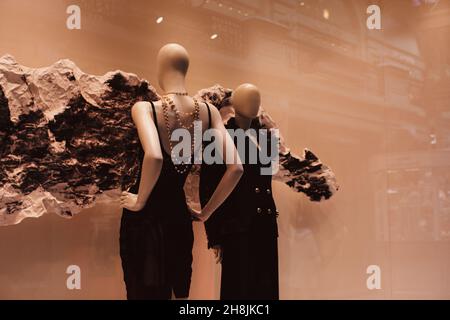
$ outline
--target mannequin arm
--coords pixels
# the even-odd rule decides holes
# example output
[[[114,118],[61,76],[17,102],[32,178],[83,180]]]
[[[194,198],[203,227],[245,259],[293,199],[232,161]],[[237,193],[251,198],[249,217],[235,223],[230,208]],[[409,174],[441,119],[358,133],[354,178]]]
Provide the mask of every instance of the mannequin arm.
[[[157,181],[161,171],[163,158],[161,148],[159,142],[159,138],[155,124],[150,115],[151,114],[149,110],[150,106],[148,102],[137,102],[132,108],[132,119],[136,126],[140,141],[144,151],[144,154],[141,171],[141,176],[139,184],[139,191],[135,201],[135,207],[129,204],[127,208],[133,211],[138,211],[144,207]]]
[[[227,155],[231,155],[232,159],[236,159],[231,163],[226,163],[227,168],[223,176],[211,197],[202,210],[203,220],[207,220],[212,213],[222,204],[231,193],[236,186],[243,173],[243,168],[241,160],[234,145],[234,143],[226,130],[219,112],[215,107],[211,107],[212,119],[212,128],[217,130],[219,134],[216,138],[217,140],[213,143],[219,143],[219,148],[217,148],[221,153],[220,155],[222,159],[228,159]]]

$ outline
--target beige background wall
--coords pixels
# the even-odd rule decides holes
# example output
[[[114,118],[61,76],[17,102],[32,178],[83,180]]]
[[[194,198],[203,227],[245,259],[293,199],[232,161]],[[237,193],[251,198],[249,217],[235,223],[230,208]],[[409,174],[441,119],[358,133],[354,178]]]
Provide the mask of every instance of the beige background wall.
[[[117,69],[135,73],[157,86],[154,62],[157,51],[164,43],[177,42],[189,49],[192,62],[188,79],[190,93],[217,83],[232,88],[243,82],[253,82],[262,90],[264,106],[278,122],[289,145],[298,154],[307,146],[335,171],[341,189],[335,197],[323,203],[314,203],[275,182],[275,197],[280,211],[279,228],[281,299],[324,298],[450,298],[450,119],[448,61],[448,45],[443,41],[431,41],[434,37],[448,40],[448,25],[433,26],[439,19],[428,12],[406,8],[419,17],[413,25],[402,9],[382,1],[373,1],[383,6],[383,30],[366,31],[365,25],[367,1],[305,1],[303,6],[297,1],[195,1],[93,0],[0,0],[0,55],[10,53],[22,64],[32,67],[47,66],[62,58],[70,58],[85,72],[98,74]],[[119,208],[103,205],[84,211],[69,221],[53,215],[25,221],[18,225],[0,228],[0,298],[124,299],[125,294],[118,248]],[[213,299],[218,297],[218,269],[206,247],[206,241],[202,225],[195,225],[194,271],[191,298]],[[77,3],[82,9],[82,30],[67,30],[66,25],[66,6]],[[66,267],[72,264],[80,265],[82,273],[82,289],[71,291],[66,288]],[[380,290],[368,290],[366,268],[370,265],[381,266],[382,286]],[[449,12],[445,7],[436,9],[432,14],[448,16]],[[430,51],[441,51],[439,58],[430,57]],[[164,16],[163,24],[154,23],[158,16]],[[329,18],[323,19],[323,11],[328,10]],[[397,1],[401,5],[408,6],[409,1]],[[217,33],[219,38],[211,41],[210,36]]]

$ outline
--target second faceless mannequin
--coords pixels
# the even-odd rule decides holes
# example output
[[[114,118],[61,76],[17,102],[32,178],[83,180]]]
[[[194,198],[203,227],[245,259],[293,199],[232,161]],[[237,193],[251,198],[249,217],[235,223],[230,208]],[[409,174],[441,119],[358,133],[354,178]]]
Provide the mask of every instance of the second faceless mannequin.
[[[259,146],[258,137],[265,131],[258,120],[260,110],[261,96],[257,87],[251,84],[243,84],[233,91],[231,102],[235,112],[235,116],[229,119],[226,125],[226,129],[254,129],[258,134],[252,138],[249,134],[245,147],[245,155],[241,154],[241,158],[244,163],[244,174],[230,196],[205,224],[208,240],[208,246],[214,249],[218,261],[222,261],[221,290],[220,298],[224,300],[247,299],[262,299],[275,300],[279,298],[278,272],[277,221],[277,211],[272,195],[272,175],[263,175],[261,169],[268,167],[258,160],[256,164],[247,161],[247,155],[251,149],[255,150],[252,145]],[[207,166],[202,165],[200,183],[200,196],[202,204],[207,201],[224,169],[223,165],[216,164]]]
[[[246,83],[239,86],[233,91],[232,100],[232,104],[235,111],[235,119],[236,123],[240,128],[245,129],[250,128],[251,122],[258,116],[260,109],[261,101],[261,97],[259,89],[253,84]]]

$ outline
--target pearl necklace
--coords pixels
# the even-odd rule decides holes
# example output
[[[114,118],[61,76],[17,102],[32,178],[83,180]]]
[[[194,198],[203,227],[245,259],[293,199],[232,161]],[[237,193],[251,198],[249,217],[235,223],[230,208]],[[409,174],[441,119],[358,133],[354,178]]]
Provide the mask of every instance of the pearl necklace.
[[[195,103],[194,110],[191,112],[183,112],[179,110],[176,107],[174,102],[170,97],[166,96],[162,97],[165,101],[175,113],[176,121],[177,121],[179,126],[185,129],[189,130],[193,128],[194,122],[192,122],[188,125],[185,125],[182,120],[180,114],[182,113],[190,117],[193,117],[195,121],[196,114],[199,113],[199,107],[198,102],[194,97],[194,105]]]
[[[180,117],[179,112],[174,103],[173,100],[166,96],[164,96],[162,101],[162,105],[166,130],[167,135],[168,135],[170,154],[175,169],[179,174],[183,174],[187,172],[190,168],[190,164],[183,163],[179,164],[175,164],[177,159],[173,153],[173,142],[171,138],[173,132],[170,128],[169,115],[169,106],[174,110],[178,126],[188,130],[194,126],[195,121],[199,121],[199,115],[200,111],[199,104],[197,99],[193,98],[194,102],[194,111],[190,113],[193,118],[192,122],[187,126],[182,122]],[[191,143],[191,155],[195,154],[194,153],[196,142],[196,136],[194,133]]]
[[[172,94],[180,96],[188,96],[188,93],[186,92],[167,92],[166,95]]]

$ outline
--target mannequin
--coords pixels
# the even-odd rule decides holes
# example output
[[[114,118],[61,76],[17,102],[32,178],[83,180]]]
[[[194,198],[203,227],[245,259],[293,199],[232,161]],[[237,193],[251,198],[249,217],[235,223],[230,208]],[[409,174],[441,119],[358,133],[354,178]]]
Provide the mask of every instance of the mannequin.
[[[259,161],[255,164],[247,163],[244,159],[244,173],[236,188],[227,200],[205,224],[210,248],[214,249],[217,261],[222,263],[221,292],[221,299],[227,300],[242,299],[262,299],[275,300],[279,298],[278,274],[277,220],[277,213],[274,201],[272,196],[271,175],[261,175],[261,168],[265,166]],[[242,84],[232,94],[231,101],[235,111],[235,117],[230,119],[226,125],[227,129],[254,129],[259,132],[262,128],[257,118],[260,110],[261,96],[258,88],[251,84]],[[213,189],[218,178],[224,170],[223,166],[216,165],[212,166],[202,166],[200,184],[200,195],[202,204],[206,202],[209,197],[209,191]],[[247,144],[259,142],[248,139]]]
[[[246,83],[239,86],[233,93],[232,98],[232,102],[235,112],[235,119],[236,123],[240,128],[245,129],[250,128],[251,122],[258,116],[260,109],[261,101],[261,97],[259,89],[255,85]]]
[[[137,129],[142,148],[141,157],[142,165],[138,183],[129,190],[122,193],[121,202],[123,208],[120,236],[121,254],[128,299],[151,299],[188,298],[191,274],[193,236],[191,214],[198,220],[205,221],[217,209],[233,190],[242,175],[243,169],[235,148],[225,148],[233,144],[225,141],[231,139],[224,128],[218,109],[188,96],[185,86],[185,79],[189,65],[189,56],[185,48],[177,44],[168,44],[159,51],[157,59],[157,71],[159,84],[166,93],[158,102],[146,101],[136,103],[132,108],[132,117]],[[200,212],[188,211],[183,186],[192,163],[174,164],[172,151],[171,134],[175,129],[193,130],[194,119],[202,122],[202,130],[213,128],[219,130],[223,145],[222,154],[231,153],[238,160],[228,165],[210,200]]]

